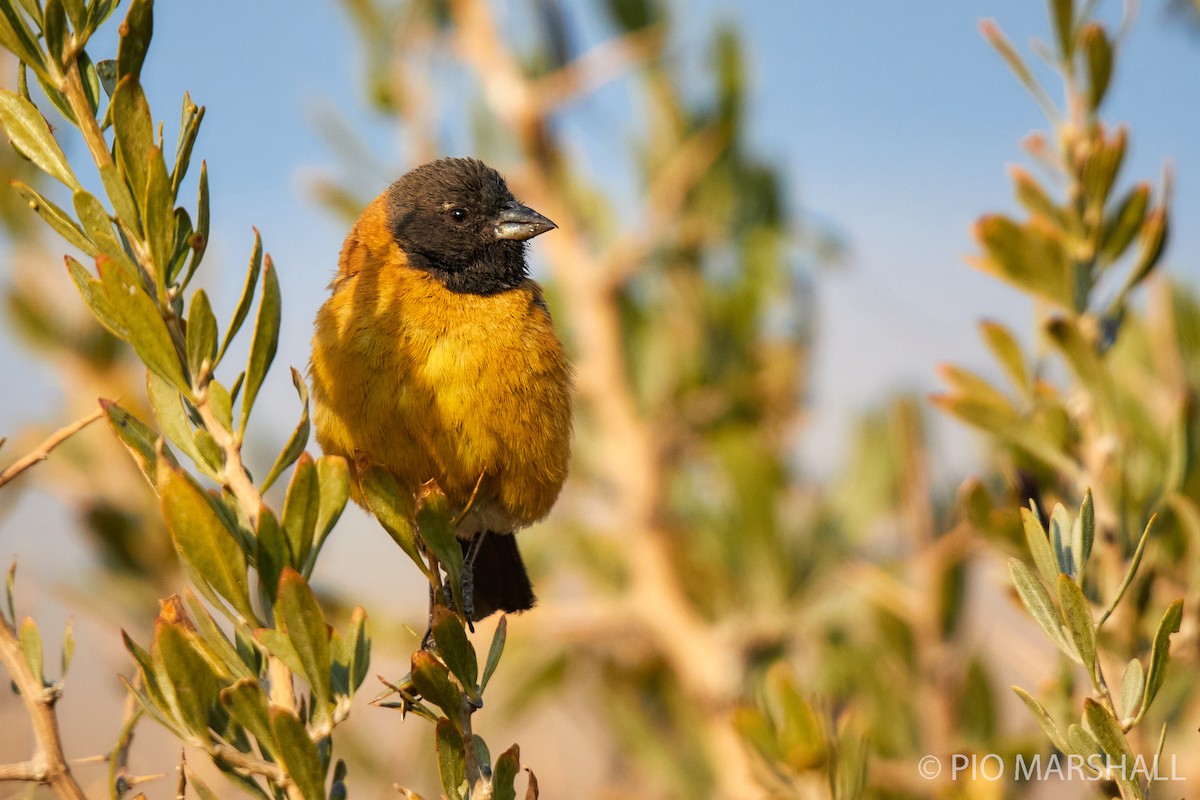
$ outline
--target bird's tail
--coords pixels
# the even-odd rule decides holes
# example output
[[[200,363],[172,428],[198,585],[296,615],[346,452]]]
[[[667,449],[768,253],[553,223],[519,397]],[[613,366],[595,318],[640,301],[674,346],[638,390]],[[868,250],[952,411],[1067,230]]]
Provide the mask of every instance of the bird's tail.
[[[533,607],[536,599],[516,542],[516,536],[510,533],[487,532],[478,547],[473,564],[473,619],[480,620],[497,611],[512,613],[527,610]],[[460,540],[465,556],[472,542]]]

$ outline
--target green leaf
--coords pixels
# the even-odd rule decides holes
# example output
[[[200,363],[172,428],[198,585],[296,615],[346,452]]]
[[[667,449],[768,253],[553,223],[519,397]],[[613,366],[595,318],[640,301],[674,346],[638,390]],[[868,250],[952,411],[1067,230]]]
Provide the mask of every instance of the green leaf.
[[[1120,692],[1119,711],[1123,719],[1132,720],[1137,716],[1142,699],[1145,686],[1145,677],[1143,667],[1139,659],[1135,658],[1130,660],[1124,672]]]
[[[41,77],[46,75],[47,68],[44,56],[21,14],[11,2],[0,3],[0,45],[9,50],[32,69]]]
[[[192,255],[182,282],[183,287],[188,285],[205,253],[209,235],[209,195],[206,163],[202,162],[198,191],[197,208],[198,215],[195,231],[191,238],[190,244],[192,251]],[[218,358],[223,355],[225,347],[223,346]]]
[[[1032,72],[993,20],[985,19],[980,22],[979,27],[981,33],[998,52],[1014,74],[1048,116],[1054,119],[1055,109],[1051,100],[1036,80]]]
[[[1070,724],[1067,731],[1067,742],[1071,752],[1082,757],[1083,761],[1081,765],[1087,775],[1094,778],[1100,773],[1088,763],[1088,757],[1103,753],[1103,749],[1093,734],[1081,725],[1077,724]]]
[[[501,754],[496,762],[492,780],[494,800],[516,800],[515,781],[520,769],[520,752],[518,744],[514,744]]]
[[[467,800],[464,792],[466,781],[464,746],[461,734],[453,723],[448,719],[442,718],[437,721],[435,737],[438,766],[443,789],[448,800]]]
[[[1165,248],[1168,234],[1168,218],[1166,208],[1158,207],[1147,213],[1140,229],[1138,258],[1126,279],[1119,295],[1123,296],[1144,280],[1158,263]]]
[[[499,620],[493,636],[481,681],[481,693],[485,689],[491,677],[498,665],[506,643],[507,617],[502,615]]]
[[[301,419],[262,484],[261,491],[264,495],[281,473],[300,457],[308,443],[311,427],[310,423],[309,400],[307,387],[300,372],[293,367],[291,371],[293,384],[300,398],[302,406],[302,412]]]
[[[179,623],[170,624],[159,621],[155,627],[155,636],[152,654],[160,681],[168,679],[173,690],[176,721],[193,735],[189,739],[190,743],[200,745],[208,741],[208,729],[221,730],[223,726],[219,721],[218,695],[221,687],[218,678],[204,658],[190,645]]]
[[[207,364],[208,371],[212,369],[217,349],[217,322],[206,293],[202,289],[194,292],[189,307],[186,336],[189,367],[194,382],[199,382]],[[196,390],[201,388],[198,384]]]
[[[1019,686],[1012,686],[1013,690],[1032,713],[1053,744],[1062,752],[1071,752],[1065,738],[1054,720],[1040,702]]]
[[[270,753],[278,753],[279,747],[270,719],[269,700],[264,690],[256,679],[248,676],[221,690],[219,697],[222,705],[234,720],[254,736],[258,743]]]
[[[73,190],[78,190],[81,186],[72,171],[66,158],[42,115],[30,101],[7,89],[0,89],[0,123],[17,149],[44,172],[58,180]]]
[[[70,19],[72,28],[78,32],[83,31],[87,24],[87,10],[84,0],[64,0],[64,4],[67,15]]]
[[[268,593],[272,598],[277,594],[280,577],[284,568],[293,565],[294,559],[291,553],[282,528],[273,511],[264,506],[260,512],[256,540],[256,565],[262,584],[267,587]]]
[[[196,630],[194,634],[202,645],[197,648],[199,652],[209,658],[218,674],[225,674],[237,679],[254,677],[257,673],[248,665],[208,610],[189,587],[184,593],[184,601]]]
[[[1074,57],[1073,0],[1051,0],[1050,4],[1053,24],[1058,38],[1059,50],[1063,63],[1069,63]]]
[[[272,708],[270,712],[271,724],[279,746],[278,755],[286,771],[306,800],[324,800],[324,772],[318,752],[304,725],[292,712],[281,708]]]
[[[1176,600],[1167,609],[1156,631],[1151,651],[1150,664],[1139,718],[1148,710],[1164,681],[1169,659],[1170,636],[1180,630],[1183,610],[1183,600]]]
[[[469,699],[476,705],[481,705],[476,689],[478,678],[478,665],[475,652],[468,638],[462,622],[458,616],[444,606],[434,606],[431,628],[438,654],[454,676],[465,690]]]
[[[174,239],[175,226],[173,198],[170,192],[170,182],[161,150],[154,146],[149,153],[146,177],[147,182],[142,204],[144,211],[144,228],[151,259],[154,267],[156,284],[161,298],[165,298],[172,258],[174,254]]]
[[[118,48],[117,73],[120,78],[130,75],[136,78],[140,74],[153,32],[153,0],[132,0],[125,19],[121,27],[121,35]]]
[[[1099,135],[1089,151],[1083,166],[1081,179],[1088,205],[1099,211],[1107,202],[1126,151],[1128,134],[1124,128],[1119,128],[1110,140]]]
[[[106,59],[96,63],[96,73],[106,94],[110,97],[115,93],[117,81],[117,64],[116,59]]]
[[[1055,555],[1059,572],[1073,578],[1077,575],[1076,553],[1072,552],[1070,531],[1072,523],[1069,514],[1060,502],[1054,506],[1050,521],[1050,542]]]
[[[141,229],[141,221],[134,198],[116,166],[106,163],[100,167],[100,173],[105,192],[113,206],[116,216],[132,230],[139,233]]]
[[[132,74],[120,77],[112,101],[113,122],[116,134],[116,150],[119,157],[119,167],[134,199],[143,199],[146,194],[151,153],[154,147],[153,123],[149,106],[137,76]]]
[[[128,340],[147,367],[186,393],[190,391],[178,354],[172,342],[171,336],[155,302],[141,289],[137,280],[116,262],[102,256],[97,259],[97,266],[104,289],[123,326],[129,333]]]
[[[1020,511],[1027,544],[1039,573],[1047,589],[1056,585],[1058,576],[1060,574],[1055,556],[1043,527],[1035,511],[1021,507]]]
[[[331,660],[329,646],[329,632],[322,611],[305,579],[292,568],[286,567],[280,576],[278,597],[275,609],[278,624],[291,642],[304,667],[303,675],[311,687],[315,714],[314,719],[319,723],[329,719],[333,698],[330,682]]]
[[[135,268],[130,261],[113,228],[112,220],[99,200],[85,190],[79,190],[73,194],[73,203],[83,230],[93,244],[95,249],[125,266],[128,271],[134,272]]]
[[[1064,622],[1077,651],[1094,682],[1096,674],[1096,646],[1094,620],[1087,600],[1078,584],[1067,576],[1060,574],[1057,581],[1058,594]]]
[[[189,94],[185,92],[175,161],[171,176],[172,190],[172,196],[177,197],[180,184],[186,174],[195,141],[205,112],[205,108],[194,103]]]
[[[229,602],[248,621],[254,621],[256,617],[249,600],[246,558],[237,535],[226,527],[224,520],[213,508],[207,495],[185,474],[174,469],[159,469],[158,488],[164,517],[176,548],[182,560],[195,574]]]
[[[349,666],[350,688],[351,692],[357,690],[365,679],[370,663],[370,651],[371,643],[369,626],[366,611],[360,606],[356,606],[352,613],[347,638],[350,657]]]
[[[1109,618],[1132,583],[1141,562],[1148,539],[1149,534],[1155,520],[1155,516],[1152,516],[1143,532],[1122,582],[1113,598],[1097,623],[1098,629]]]
[[[264,258],[263,271],[263,289],[253,338],[251,344],[241,408],[241,420],[239,428],[244,431],[259,390],[274,358],[278,343],[281,312],[281,299],[278,278],[269,255]]]
[[[1026,170],[1020,167],[1010,167],[1010,174],[1013,180],[1016,199],[1030,214],[1039,215],[1059,228],[1065,231],[1073,228],[1072,221],[1063,210],[1054,201],[1037,180]]]
[[[124,445],[151,486],[156,485],[160,436],[157,432],[112,401],[101,399],[100,403],[110,427],[120,442]],[[163,454],[168,463],[176,464],[169,450],[163,449]]]
[[[1003,369],[1014,387],[1024,398],[1032,395],[1032,382],[1019,344],[1008,328],[997,322],[985,320],[980,325],[984,340]]]
[[[80,295],[100,324],[111,333],[121,339],[128,339],[129,333],[120,320],[117,311],[108,298],[100,281],[91,275],[86,268],[71,256],[64,256],[68,271]]]
[[[32,675],[41,682],[45,682],[44,675],[43,648],[40,633],[33,618],[27,616],[22,620],[19,630],[19,642],[22,653]]]
[[[1134,757],[1120,725],[1107,708],[1089,697],[1084,699],[1085,709],[1084,718],[1088,727],[1105,753],[1117,764],[1135,764]],[[1133,773],[1118,768],[1112,771],[1113,778],[1117,783],[1123,798],[1142,798],[1143,794],[1136,781],[1131,781],[1128,776]]]
[[[1058,615],[1044,586],[1022,561],[1014,558],[1009,560],[1010,572],[1017,592],[1026,608],[1050,639],[1066,654],[1074,660],[1079,661],[1079,656],[1067,642],[1061,629]]]
[[[1091,489],[1087,488],[1076,525],[1080,527],[1078,548],[1080,555],[1080,569],[1081,573],[1089,558],[1093,548],[1095,536],[1095,515],[1093,499]]]
[[[1104,98],[1110,82],[1113,64],[1113,49],[1101,25],[1093,22],[1084,26],[1081,31],[1081,40],[1085,52],[1088,77],[1088,100],[1090,108],[1094,110],[1098,109]]]
[[[189,423],[180,394],[174,386],[153,372],[147,372],[147,393],[163,435],[191,459],[199,469],[210,477],[216,478],[223,464],[223,458],[218,447],[215,456],[203,454],[197,442],[197,433]]]
[[[1099,413],[1108,414],[1116,405],[1110,370],[1097,354],[1095,347],[1085,338],[1076,321],[1057,318],[1048,321],[1044,326],[1049,339],[1059,349],[1072,371],[1094,397],[1094,403],[1098,408]],[[1074,556],[1076,566],[1081,566],[1077,552]]]
[[[350,481],[348,463],[340,456],[324,455],[316,461],[320,490],[319,506],[313,547],[306,565],[305,573],[310,574],[317,555],[345,508],[350,492]]]
[[[1076,297],[1073,271],[1062,232],[1040,217],[1033,217],[1022,226],[1007,217],[991,215],[982,218],[974,225],[973,234],[985,252],[981,257],[969,259],[973,266],[1007,281],[1023,291],[1035,294],[1064,309],[1075,311]]]
[[[448,716],[457,717],[463,709],[464,697],[462,690],[452,679],[446,666],[425,650],[418,650],[413,653],[411,674],[414,686],[422,697],[437,706]]]
[[[255,638],[273,657],[277,658],[292,672],[297,675],[304,675],[305,667],[290,638],[279,630],[268,628],[261,628],[255,631]]]
[[[63,55],[68,35],[66,13],[61,0],[45,0],[42,22],[43,40],[55,70],[59,69],[58,65],[63,64]]]
[[[67,622],[64,631],[60,665],[60,679],[58,683],[60,687],[65,683],[74,654],[76,643],[74,632],[74,617],[70,617]]]
[[[1106,265],[1116,261],[1124,254],[1143,224],[1150,200],[1151,186],[1144,182],[1138,184],[1125,195],[1114,211],[1109,214],[1105,221],[1102,229],[1098,258],[1100,265]]]
[[[306,451],[300,455],[288,487],[283,510],[282,522],[294,561],[297,566],[304,564],[312,547],[319,509],[319,486],[317,470],[312,458]]]
[[[12,185],[25,200],[31,209],[44,219],[51,227],[71,245],[94,258],[98,251],[77,223],[67,213],[28,185],[18,180],[11,180]]]
[[[437,559],[447,574],[457,608],[462,609],[461,584],[463,568],[463,553],[457,537],[448,499],[440,487],[435,482],[431,481],[422,486],[416,501],[416,516],[417,528],[425,544]]]
[[[209,382],[206,388],[207,392],[207,402],[222,427],[227,431],[232,431],[232,400],[229,391],[218,381],[214,379]]]
[[[257,229],[254,229],[255,239],[245,283],[243,290],[237,305],[229,328],[222,343],[219,353],[218,360],[223,357],[231,342],[240,329],[250,309],[261,268],[263,259],[263,253],[261,237]]]
[[[428,568],[418,549],[414,524],[414,508],[412,495],[399,488],[393,476],[379,464],[359,464],[357,468],[361,491],[367,506],[392,538],[419,568],[428,576]]]

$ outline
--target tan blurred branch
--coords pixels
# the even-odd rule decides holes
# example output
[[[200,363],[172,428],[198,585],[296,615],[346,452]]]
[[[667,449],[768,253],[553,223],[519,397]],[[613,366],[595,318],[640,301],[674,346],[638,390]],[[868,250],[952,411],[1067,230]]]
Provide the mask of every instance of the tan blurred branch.
[[[605,448],[598,463],[617,500],[618,525],[626,534],[626,555],[631,581],[625,624],[643,628],[671,666],[687,696],[702,710],[706,743],[716,777],[718,797],[737,798],[752,796],[754,786],[745,751],[729,722],[742,676],[735,649],[691,605],[673,566],[673,540],[661,523],[662,443],[638,409],[625,362],[620,321],[607,261],[596,256],[585,238],[585,224],[556,189],[555,164],[544,156],[548,128],[544,104],[537,100],[537,85],[526,78],[513,54],[507,50],[488,5],[480,0],[451,0],[457,51],[475,72],[492,111],[513,133],[524,158],[517,180],[521,194],[559,224],[559,231],[545,245],[568,310],[565,316],[578,348],[578,392],[601,430]]]
[[[57,687],[45,687],[41,675],[34,675],[24,655],[18,635],[4,615],[0,614],[0,660],[24,702],[33,730],[36,748],[33,758],[24,762],[0,766],[0,780],[19,780],[48,784],[62,800],[86,800],[86,796],[70,771],[63,749],[54,707],[59,696]]]
[[[665,34],[661,25],[651,25],[639,30],[610,39],[594,47],[555,71],[537,80],[533,86],[540,113],[547,114],[614,79],[639,62],[652,58],[661,52]]]
[[[31,452],[19,459],[0,473],[0,486],[3,486],[24,472],[47,458],[50,452],[67,439],[104,415],[103,409],[98,409],[91,414],[56,431]]]

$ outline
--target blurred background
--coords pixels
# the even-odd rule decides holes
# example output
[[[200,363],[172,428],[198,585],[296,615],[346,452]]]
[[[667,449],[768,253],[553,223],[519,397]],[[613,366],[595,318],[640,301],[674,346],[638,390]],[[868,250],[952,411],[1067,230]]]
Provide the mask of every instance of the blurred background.
[[[1016,212],[1006,164],[1029,164],[1019,142],[1047,122],[977,28],[990,16],[1024,53],[1031,38],[1052,38],[1042,3],[689,2],[511,0],[493,3],[351,0],[343,3],[160,3],[143,83],[171,142],[182,90],[208,110],[195,152],[207,161],[212,185],[212,231],[202,284],[225,320],[238,300],[255,225],[279,270],[285,304],[279,352],[247,445],[251,465],[266,469],[300,413],[284,365],[306,366],[312,325],[351,218],[395,177],[435,155],[479,155],[506,174],[517,195],[561,225],[530,248],[535,271],[579,367],[579,415],[574,476],[551,520],[523,534],[542,605],[509,625],[513,650],[496,679],[509,687],[505,705],[479,716],[488,741],[516,740],[547,797],[813,796],[834,761],[874,753],[866,790],[874,797],[1094,796],[1095,787],[929,784],[915,770],[922,753],[1036,749],[1037,729],[1006,687],[1060,681],[1050,651],[1005,592],[1012,518],[946,546],[928,561],[929,545],[960,529],[962,481],[977,475],[1000,508],[1017,480],[997,447],[927,405],[945,361],[1001,380],[975,327],[983,317],[1004,322],[1036,357],[1035,303],[967,265],[973,221],[986,212]],[[20,604],[49,630],[73,614],[82,639],[62,712],[69,751],[84,756],[112,747],[125,694],[115,675],[130,670],[116,630],[145,631],[179,579],[148,488],[97,424],[0,500],[0,558],[19,557]],[[61,248],[13,193],[5,193],[0,425],[11,458],[103,396],[140,403],[141,373],[88,317],[61,269]],[[1120,186],[1174,172],[1173,229],[1162,271],[1186,287],[1200,278],[1200,18],[1193,4],[1145,1],[1121,48],[1103,119],[1131,127]],[[422,627],[424,591],[412,567],[371,520],[355,507],[335,531],[314,582],[334,609],[364,603],[375,623],[374,673],[398,677]],[[392,796],[394,781],[436,797],[428,731],[363,703],[344,742],[355,796]],[[135,772],[170,771],[174,748],[147,722],[140,727]],[[20,707],[0,701],[0,762],[25,756]],[[1180,677],[1172,708],[1182,718],[1193,708],[1191,682]],[[30,170],[7,148],[0,167],[28,182]],[[1194,725],[1182,724],[1172,752],[1194,752]],[[1102,1],[1096,13],[1115,29],[1123,9]],[[83,154],[82,142],[63,138],[68,157]],[[1180,767],[1200,786],[1200,760]]]

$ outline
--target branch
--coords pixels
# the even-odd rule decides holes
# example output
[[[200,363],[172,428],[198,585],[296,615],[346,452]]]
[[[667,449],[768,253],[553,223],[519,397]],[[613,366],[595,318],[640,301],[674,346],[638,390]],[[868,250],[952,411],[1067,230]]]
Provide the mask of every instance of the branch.
[[[18,636],[4,616],[0,613],[0,659],[22,698],[32,725],[36,746],[33,758],[21,764],[7,765],[0,774],[7,780],[23,780],[49,784],[56,794],[63,800],[87,800],[81,788],[72,775],[63,750],[54,705],[58,693],[46,688],[40,675],[34,676],[24,656]]]
[[[201,398],[196,407],[205,427],[221,448],[225,456],[224,465],[220,477],[222,482],[233,494],[247,515],[251,528],[257,530],[259,516],[263,505],[262,497],[251,480],[242,461],[240,443],[235,435],[225,429],[212,410],[206,399]]]
[[[91,414],[58,430],[44,441],[34,450],[18,460],[0,473],[0,486],[5,485],[16,477],[36,464],[46,459],[51,451],[68,438],[104,415],[103,409],[98,409]]]
[[[533,88],[540,114],[548,114],[563,105],[597,89],[639,62],[651,58],[661,52],[665,37],[661,24],[655,24],[601,43],[549,74],[537,80]]]

